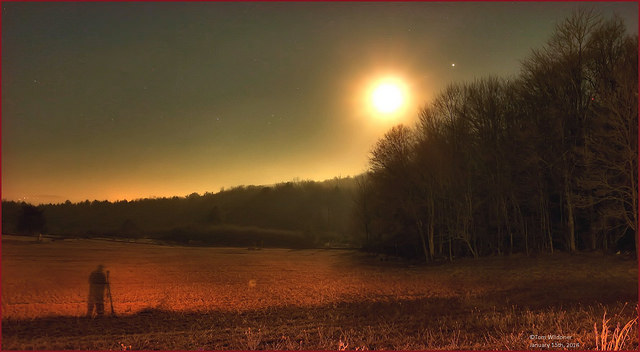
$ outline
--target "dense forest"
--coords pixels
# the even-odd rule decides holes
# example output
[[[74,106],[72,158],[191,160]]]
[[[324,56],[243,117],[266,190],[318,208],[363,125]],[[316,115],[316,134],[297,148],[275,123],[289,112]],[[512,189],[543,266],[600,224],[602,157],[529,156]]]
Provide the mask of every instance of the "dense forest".
[[[218,192],[201,195],[194,193],[185,197],[158,198],[111,202],[107,201],[91,201],[33,206],[25,203],[2,201],[2,221],[3,233],[29,234],[38,233],[67,236],[88,237],[150,238],[180,243],[227,245],[304,247],[346,245],[353,245],[349,233],[353,233],[352,209],[356,183],[354,178],[337,178],[323,182],[303,181],[288,182],[269,186],[240,186]]]
[[[289,182],[271,186],[243,186],[204,195],[116,202],[100,201],[32,206],[28,204],[2,201],[2,233],[42,233],[81,236],[140,237],[183,243],[300,247],[342,245],[361,246],[370,251],[429,261],[451,259],[455,257],[586,250],[637,251],[638,217],[638,37],[626,33],[624,23],[618,18],[606,19],[590,11],[580,11],[558,24],[545,46],[534,50],[522,62],[520,75],[507,79],[491,77],[450,85],[420,112],[416,126],[396,125],[372,148],[369,171],[361,176],[318,182]]]
[[[459,256],[480,256],[498,254],[588,250],[637,250],[638,219],[638,37],[626,34],[624,24],[619,18],[605,19],[593,12],[581,11],[559,23],[545,46],[535,50],[522,62],[520,75],[511,79],[483,78],[470,82],[450,85],[422,110],[416,127],[396,126],[379,140],[372,153],[368,181],[360,184],[358,215],[366,236],[366,246],[375,250],[429,260]]]

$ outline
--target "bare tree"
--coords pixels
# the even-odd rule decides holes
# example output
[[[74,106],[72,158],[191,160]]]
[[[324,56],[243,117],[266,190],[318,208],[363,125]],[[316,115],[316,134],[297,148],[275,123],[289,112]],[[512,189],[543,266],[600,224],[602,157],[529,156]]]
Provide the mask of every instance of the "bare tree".
[[[389,240],[421,248],[425,259],[430,260],[445,254],[447,244],[450,259],[457,252],[477,257],[483,254],[538,250],[554,252],[559,245],[572,253],[588,244],[594,250],[598,245],[595,228],[601,227],[603,247],[629,229],[638,234],[638,171],[637,129],[638,104],[637,37],[628,36],[620,19],[606,20],[592,11],[579,11],[557,25],[556,30],[543,48],[536,50],[523,62],[521,74],[510,81],[494,78],[480,79],[468,84],[451,84],[420,112],[418,125],[413,129],[403,126],[395,126],[378,143],[371,155],[371,233],[379,233],[378,243]]]
[[[638,68],[637,37],[627,36],[621,19],[612,19],[601,24],[590,38],[590,72],[594,88],[594,93],[591,98],[590,112],[593,116],[593,122],[586,138],[583,151],[585,164],[589,171],[579,178],[579,183],[584,192],[577,203],[583,207],[597,207],[601,216],[609,218],[617,218],[637,234],[638,226]],[[605,238],[607,233],[616,232],[609,228],[606,221],[600,221]],[[637,241],[636,237],[635,246],[637,251]],[[625,231],[616,231],[620,234]]]

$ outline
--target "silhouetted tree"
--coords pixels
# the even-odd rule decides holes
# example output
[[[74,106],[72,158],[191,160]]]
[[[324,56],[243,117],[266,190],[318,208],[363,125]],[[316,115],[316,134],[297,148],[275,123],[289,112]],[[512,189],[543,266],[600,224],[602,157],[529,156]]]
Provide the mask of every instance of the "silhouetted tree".
[[[617,18],[605,20],[594,12],[580,10],[560,23],[544,47],[536,50],[523,62],[521,75],[509,80],[489,78],[449,86],[421,111],[416,129],[395,126],[376,144],[370,160],[370,181],[368,198],[361,193],[359,207],[367,203],[365,229],[379,250],[388,250],[388,245],[421,248],[426,260],[440,256],[497,254],[521,251],[528,254],[532,250],[552,252],[559,247],[571,252],[584,248],[606,248],[638,229],[638,166],[637,133],[638,105],[637,36],[627,36],[622,22]]]
[[[367,173],[355,178],[355,180],[357,187],[354,198],[354,216],[356,220],[356,231],[361,230],[364,238],[363,241],[363,246],[368,249],[371,245],[371,241],[373,210],[373,204],[370,174]]]
[[[120,232],[125,235],[132,236],[138,236],[141,232],[139,228],[136,223],[132,220],[128,218],[122,223],[122,224],[120,228]]]
[[[607,219],[618,219],[618,221],[597,221],[598,230],[603,233],[603,241],[608,242],[607,234],[618,234],[612,239],[614,243],[629,229],[636,233],[638,228],[638,89],[638,42],[637,37],[625,35],[624,25],[620,19],[616,18],[602,23],[591,35],[589,43],[590,54],[589,71],[594,90],[591,98],[590,111],[592,115],[592,120],[582,151],[586,171],[577,181],[582,190],[577,205],[598,211],[598,216]],[[591,240],[591,248],[596,246],[597,236],[593,232]],[[634,235],[636,252],[638,239]],[[620,229],[615,229],[617,225],[622,225]]]
[[[214,206],[207,215],[207,222],[211,224],[217,224],[221,223],[221,217],[220,210],[218,206]]]
[[[21,207],[21,212],[18,219],[17,226],[17,230],[23,233],[29,234],[33,234],[44,231],[46,221],[42,210],[30,204],[23,203]]]

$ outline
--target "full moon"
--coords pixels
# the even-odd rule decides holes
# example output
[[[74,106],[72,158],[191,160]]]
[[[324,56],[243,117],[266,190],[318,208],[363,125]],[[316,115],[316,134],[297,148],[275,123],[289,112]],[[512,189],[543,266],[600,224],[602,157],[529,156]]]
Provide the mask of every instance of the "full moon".
[[[384,83],[377,86],[374,90],[372,96],[372,101],[375,108],[378,112],[385,113],[392,113],[398,110],[402,106],[403,102],[403,96],[402,91],[397,85],[390,83]]]

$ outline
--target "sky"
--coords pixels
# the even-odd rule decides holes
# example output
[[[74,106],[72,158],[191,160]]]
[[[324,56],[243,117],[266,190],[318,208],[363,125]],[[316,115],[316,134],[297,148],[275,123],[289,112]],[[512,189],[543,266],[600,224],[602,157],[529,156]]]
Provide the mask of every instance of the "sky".
[[[294,180],[319,180],[357,175],[367,170],[369,154],[378,139],[394,124],[415,124],[419,111],[447,85],[489,76],[511,77],[518,74],[521,61],[548,39],[555,25],[577,8],[592,8],[607,16],[617,14],[624,20],[630,33],[638,33],[638,4],[634,2],[516,2],[324,3],[320,2],[268,3],[163,2],[127,3],[30,3],[2,2],[2,199],[42,203],[91,200],[114,200],[177,196],[209,192],[240,185],[263,185]],[[388,114],[377,111],[371,97],[376,85],[394,81],[401,93],[400,109]]]

